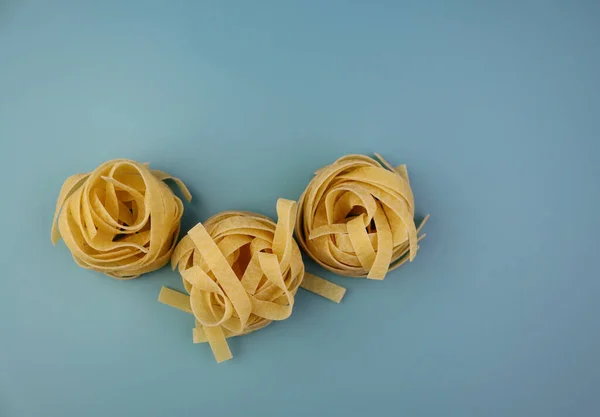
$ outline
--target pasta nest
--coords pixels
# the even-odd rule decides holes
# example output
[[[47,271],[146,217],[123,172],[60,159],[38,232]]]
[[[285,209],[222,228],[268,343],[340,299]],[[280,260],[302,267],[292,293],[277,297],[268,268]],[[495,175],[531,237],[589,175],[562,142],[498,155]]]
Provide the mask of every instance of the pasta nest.
[[[277,224],[268,217],[248,212],[230,211],[219,214],[192,228],[176,247],[172,257],[172,268],[178,267],[186,289],[190,295],[188,304],[196,320],[194,332],[194,343],[209,342],[218,363],[232,357],[225,338],[246,334],[267,326],[274,320],[284,320],[290,316],[294,303],[294,297],[304,278],[304,266],[299,248],[292,236],[297,206],[294,201],[279,199],[277,203]],[[179,294],[164,288],[161,297]],[[166,303],[176,306],[178,303],[162,299]]]
[[[381,157],[376,155],[381,162],[363,155],[348,155],[317,171],[299,201],[299,213],[295,228],[297,240],[308,255],[326,269],[340,275],[376,279],[383,279],[389,270],[395,269],[408,260],[412,261],[417,254],[420,229],[428,218],[426,217],[417,230],[414,219],[414,199],[405,165],[394,168]]]
[[[183,213],[183,203],[163,181],[171,179],[177,183],[187,200],[191,200],[191,196],[183,182],[162,171],[150,169],[149,165],[125,159],[116,159],[102,164],[90,173],[73,175],[64,182],[58,198],[51,233],[52,243],[56,244],[62,237],[77,264],[84,268],[96,270],[118,279],[130,279],[162,267],[167,263],[176,244],[180,229],[180,220]]]

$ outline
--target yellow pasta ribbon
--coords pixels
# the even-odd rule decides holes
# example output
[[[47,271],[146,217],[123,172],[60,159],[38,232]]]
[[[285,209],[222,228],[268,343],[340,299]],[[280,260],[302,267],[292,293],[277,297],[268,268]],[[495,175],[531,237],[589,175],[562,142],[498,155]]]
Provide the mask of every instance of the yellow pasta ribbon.
[[[183,213],[183,203],[163,181],[172,179],[179,187],[187,200],[191,201],[191,195],[183,182],[162,171],[150,169],[149,165],[125,159],[117,159],[102,164],[90,173],[73,175],[65,181],[59,194],[51,232],[51,240],[54,245],[62,238],[71,252],[76,263],[82,267],[95,270],[120,279],[130,279],[162,267],[169,261],[180,231],[180,220]]]
[[[300,286],[338,303],[345,293],[345,289],[313,275],[306,273],[299,248],[292,235],[297,209],[296,202],[279,198],[277,205],[278,223],[273,222],[270,218],[258,214],[238,211],[229,211],[217,215],[191,229],[176,247],[171,260],[173,268],[178,268],[189,296],[163,287],[159,296],[159,301],[193,314],[196,320],[196,327],[193,332],[194,343],[208,342],[218,363],[230,359],[232,355],[226,340],[228,337],[243,335],[267,326],[273,321],[284,320],[290,316],[294,303],[294,296]]]
[[[317,171],[299,201],[299,213],[295,227],[296,237],[300,245],[311,258],[328,270],[340,275],[383,280],[388,271],[395,269],[408,260],[412,261],[417,254],[418,242],[425,235],[419,236],[420,230],[427,220],[427,215],[417,229],[414,220],[414,199],[405,165],[394,168],[378,154],[375,155],[381,162],[363,155],[348,155]]]

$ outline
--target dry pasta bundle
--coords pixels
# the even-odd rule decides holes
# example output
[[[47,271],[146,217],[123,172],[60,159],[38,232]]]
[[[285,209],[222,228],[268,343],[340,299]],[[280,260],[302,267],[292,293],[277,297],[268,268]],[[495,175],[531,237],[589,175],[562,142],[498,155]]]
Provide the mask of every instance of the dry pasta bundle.
[[[99,271],[118,279],[129,279],[160,268],[168,262],[178,239],[183,206],[181,201],[163,181],[173,179],[180,188],[187,200],[191,200],[191,196],[183,182],[162,171],[150,169],[148,165],[125,159],[117,159],[102,164],[91,173],[73,175],[65,181],[59,194],[51,232],[52,243],[56,244],[61,237],[71,252],[76,263],[85,268]]]
[[[427,218],[417,228],[414,221],[414,201],[406,166],[393,167],[381,157],[375,154],[381,162],[363,155],[348,155],[317,171],[299,200],[299,213],[295,229],[297,239],[304,250],[318,263],[325,268],[340,275],[376,279],[383,279],[389,270],[395,269],[408,260],[413,260],[418,250],[419,233]]]
[[[278,224],[267,217],[254,213],[235,211],[221,213],[192,228],[176,247],[171,260],[173,268],[178,267],[189,296],[163,287],[159,296],[159,301],[195,315],[196,324],[193,334],[194,343],[208,342],[218,363],[230,359],[232,355],[226,340],[228,337],[243,335],[265,327],[273,321],[287,319],[291,314],[297,290],[300,286],[338,303],[344,295],[345,289],[313,275],[306,273],[299,248],[292,236],[297,207],[295,202],[283,199],[277,201]]]

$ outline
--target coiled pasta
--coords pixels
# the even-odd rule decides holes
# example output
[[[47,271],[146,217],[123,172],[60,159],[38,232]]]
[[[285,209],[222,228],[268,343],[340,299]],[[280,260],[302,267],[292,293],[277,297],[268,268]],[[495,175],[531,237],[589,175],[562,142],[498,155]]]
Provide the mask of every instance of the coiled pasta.
[[[125,159],[117,159],[104,163],[90,173],[71,176],[62,186],[58,199],[51,232],[51,238],[54,245],[62,237],[77,264],[82,267],[95,270],[120,279],[130,279],[164,266],[169,260],[178,238],[183,207],[181,201],[163,181],[171,179],[177,183],[187,200],[191,200],[191,196],[183,182],[162,171],[150,169],[148,165]]]
[[[417,228],[414,221],[414,199],[405,165],[394,168],[377,154],[380,161],[361,155],[348,155],[317,171],[299,201],[299,213],[295,227],[296,237],[300,245],[311,258],[325,268],[340,275],[376,279],[383,279],[388,271],[398,267],[408,260],[413,260],[417,253],[420,229],[427,219]]]
[[[339,303],[346,289],[315,276],[306,273],[299,248],[292,236],[296,212],[296,202],[280,199],[277,203],[278,223],[274,222],[267,217],[254,213],[235,211],[221,213],[192,228],[176,247],[172,257],[172,266],[179,268],[188,296],[166,288],[161,289],[159,301],[193,314],[197,320],[193,335],[196,343],[209,342],[218,363],[233,357],[225,338],[247,334],[262,328],[274,321],[284,320],[290,316],[294,303],[294,296],[300,286]]]

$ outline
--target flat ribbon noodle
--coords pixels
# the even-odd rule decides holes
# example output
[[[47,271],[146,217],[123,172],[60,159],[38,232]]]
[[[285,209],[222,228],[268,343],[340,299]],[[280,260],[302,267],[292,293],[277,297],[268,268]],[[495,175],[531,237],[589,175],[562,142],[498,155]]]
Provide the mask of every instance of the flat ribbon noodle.
[[[173,269],[178,268],[189,296],[163,287],[159,295],[159,301],[194,315],[197,323],[192,335],[195,343],[208,342],[218,363],[232,358],[226,338],[247,334],[266,326],[274,321],[285,320],[292,312],[296,291],[301,287],[339,303],[345,292],[344,288],[305,272],[300,250],[292,235],[298,206],[294,201],[279,199],[277,203],[278,223],[260,214],[237,211],[228,211],[212,217],[203,224],[199,223],[187,233],[174,250],[171,261]]]
[[[118,279],[130,279],[160,268],[168,262],[177,242],[183,210],[182,202],[163,181],[171,178],[178,185],[187,200],[191,201],[191,195],[183,182],[161,171],[151,170],[148,165],[125,159],[116,159],[104,163],[90,173],[74,175],[66,180],[61,189],[58,199],[51,232],[51,239],[54,245],[62,238],[71,252],[76,263],[84,268],[96,270]]]
[[[417,229],[414,219],[414,198],[405,165],[394,168],[377,153],[378,160],[362,155],[348,155],[317,171],[299,200],[299,211],[295,227],[296,237],[300,245],[312,259],[328,270],[340,275],[373,279],[384,279],[388,271],[398,267],[408,260],[413,261],[419,248],[418,241],[425,236],[418,234],[429,216],[425,217]]]

